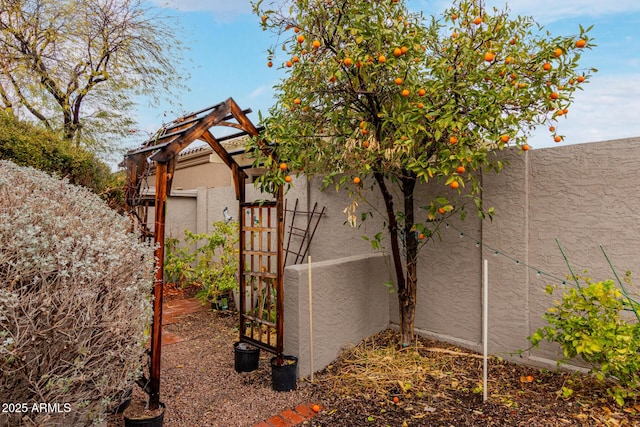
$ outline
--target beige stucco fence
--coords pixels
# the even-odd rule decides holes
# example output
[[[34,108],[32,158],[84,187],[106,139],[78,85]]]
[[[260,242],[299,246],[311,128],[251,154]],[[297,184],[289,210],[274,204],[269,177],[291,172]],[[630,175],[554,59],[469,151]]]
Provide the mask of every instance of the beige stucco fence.
[[[538,350],[524,353],[522,359],[512,354],[528,347],[527,337],[545,323],[541,317],[554,300],[544,292],[546,285],[562,282],[569,272],[555,240],[560,242],[574,270],[598,280],[614,277],[599,247],[603,245],[620,275],[629,269],[639,284],[640,226],[640,196],[637,189],[637,170],[640,163],[640,137],[519,152],[514,149],[498,154],[510,163],[500,175],[486,174],[482,177],[484,206],[496,208],[493,220],[480,221],[471,211],[464,222],[456,217],[448,218],[449,227],[442,225],[439,239],[431,241],[420,251],[415,327],[420,334],[454,343],[479,352],[482,347],[482,261],[487,258],[489,267],[489,353],[537,365],[554,366],[559,353],[553,345],[544,345]],[[332,189],[319,191],[319,182],[299,178],[286,196],[292,203],[297,198],[304,209],[316,202],[328,209],[320,222],[310,250],[313,292],[314,370],[322,369],[334,359],[341,349],[397,322],[397,299],[383,284],[393,276],[386,254],[374,252],[361,235],[372,236],[380,230],[380,219],[369,220],[356,229],[346,225],[343,210],[351,203],[347,196]],[[232,188],[201,189],[176,193],[169,201],[167,234],[180,235],[185,227],[203,233],[213,221],[222,219],[224,206],[237,218],[237,206]],[[299,376],[310,375],[309,342],[308,265],[288,266],[285,273],[285,353],[299,356]],[[419,203],[426,205],[432,197],[455,194],[441,183],[426,185],[418,190]],[[381,207],[377,191],[369,191],[366,196],[371,205]],[[262,197],[249,185],[247,199]],[[361,202],[359,213],[368,207]]]

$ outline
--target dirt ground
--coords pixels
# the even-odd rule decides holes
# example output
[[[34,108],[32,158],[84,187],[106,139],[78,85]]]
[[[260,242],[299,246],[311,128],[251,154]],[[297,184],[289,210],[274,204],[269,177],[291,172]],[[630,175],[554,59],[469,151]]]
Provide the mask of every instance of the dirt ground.
[[[536,369],[491,358],[489,365],[488,401],[483,402],[482,381],[482,358],[470,351],[435,341],[418,339],[416,348],[396,349],[398,334],[391,329],[369,338],[346,352],[324,371],[316,374],[312,384],[308,379],[299,379],[297,390],[290,392],[274,392],[271,386],[269,354],[262,354],[258,370],[250,373],[238,373],[234,370],[233,344],[237,339],[236,318],[233,312],[208,311],[181,316],[177,324],[167,325],[166,330],[181,337],[183,341],[162,347],[161,399],[167,406],[164,425],[168,427],[187,426],[225,426],[250,427],[284,410],[306,403],[323,405],[319,414],[302,425],[313,426],[572,426],[640,426],[640,404],[631,401],[624,409],[617,406],[602,387],[585,375]],[[121,415],[109,417],[108,427],[123,426]],[[134,395],[141,397],[140,391],[134,391]]]

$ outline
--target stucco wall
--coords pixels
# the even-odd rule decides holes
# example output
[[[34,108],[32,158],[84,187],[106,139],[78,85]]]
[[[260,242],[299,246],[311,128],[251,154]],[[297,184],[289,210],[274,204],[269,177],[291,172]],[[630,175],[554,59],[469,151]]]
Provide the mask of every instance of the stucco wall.
[[[384,255],[359,255],[316,263],[312,258],[311,268],[312,300],[311,310],[309,303],[309,264],[289,266],[285,271],[285,338],[284,343],[285,353],[298,357],[298,375],[302,378],[311,374],[310,335],[310,321],[313,325],[313,371],[321,370],[331,363],[346,346],[356,344],[365,338],[387,328],[389,321],[388,301],[390,292],[379,282],[386,274]],[[310,311],[314,317],[310,320]]]
[[[508,358],[514,352],[528,347],[527,337],[543,324],[542,316],[555,298],[544,293],[545,285],[561,283],[569,272],[555,240],[559,239],[576,273],[588,269],[588,275],[599,280],[613,277],[599,246],[603,243],[619,274],[631,269],[634,278],[639,276],[637,257],[640,252],[640,199],[635,188],[636,165],[640,163],[640,138],[531,150],[525,153],[515,149],[504,151],[498,155],[509,163],[499,175],[488,173],[483,175],[483,205],[496,208],[493,221],[480,221],[471,211],[465,221],[449,218],[450,227],[441,227],[440,238],[426,244],[419,255],[416,330],[421,334],[449,341],[474,350],[481,349],[481,305],[482,259],[489,260],[490,301],[489,306],[489,352]],[[306,210],[317,201],[319,208],[326,206],[326,213],[320,221],[310,252],[314,262],[329,261],[323,281],[340,286],[358,276],[352,272],[362,264],[342,264],[342,258],[379,256],[361,236],[371,236],[380,230],[381,222],[377,219],[367,221],[358,228],[348,227],[343,210],[351,203],[348,194],[329,189],[320,192],[320,181],[300,177],[287,194],[290,208],[298,198],[300,210]],[[222,210],[226,205],[237,218],[237,202],[232,188],[199,189],[196,224],[199,230],[222,216]],[[294,308],[288,303],[285,319],[285,331],[301,331],[305,328],[300,310],[306,302],[304,266],[287,271],[285,282],[287,298],[297,298]],[[553,345],[542,345],[540,349],[516,360],[552,366],[559,353]],[[421,186],[417,191],[418,205],[426,204],[434,197],[441,195],[452,196],[453,192],[440,183]],[[373,288],[388,292],[383,283],[392,276],[384,263],[377,263],[377,275],[368,279],[369,293]],[[332,310],[350,301],[330,299],[314,310],[317,317],[335,317]],[[338,329],[350,329],[352,321],[340,321],[342,328],[335,324],[317,330],[316,340],[324,340]],[[393,322],[397,322],[397,298],[393,293],[388,299],[388,317]],[[378,209],[382,206],[377,188],[366,192],[366,201]],[[249,184],[247,200],[262,197]],[[345,294],[353,304],[361,304],[357,294]],[[301,337],[295,347],[302,353],[305,338]],[[365,210],[365,202],[360,202],[358,214]],[[319,293],[318,301],[332,294]],[[362,187],[366,189],[372,186],[366,180]],[[361,276],[369,277],[365,266]]]

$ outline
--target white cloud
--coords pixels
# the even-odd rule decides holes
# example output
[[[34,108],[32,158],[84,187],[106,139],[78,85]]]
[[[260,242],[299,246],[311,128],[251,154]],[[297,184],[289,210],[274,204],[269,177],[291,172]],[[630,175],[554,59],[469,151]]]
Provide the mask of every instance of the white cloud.
[[[490,10],[494,7],[501,10],[507,6],[514,15],[532,16],[537,22],[544,24],[566,19],[580,17],[602,17],[615,14],[640,12],[640,0],[618,0],[614,1],[592,0],[565,0],[561,2],[554,0],[485,0],[485,7]],[[408,4],[411,9],[424,11],[427,16],[433,14],[437,16],[441,14],[443,10],[451,6],[451,0],[408,0]]]
[[[558,133],[566,137],[562,144],[569,144],[600,141],[640,136],[640,124],[637,119],[637,113],[640,109],[640,87],[629,82],[640,81],[640,74],[612,76],[600,76],[596,74],[589,83],[584,86],[584,91],[578,92],[566,119],[560,119],[557,126]],[[551,136],[546,127],[537,131],[531,140],[532,145],[536,148],[557,145],[552,140]]]
[[[267,87],[265,86],[260,86],[252,91],[249,95],[249,98],[252,99],[256,98],[263,94],[267,89]]]
[[[563,19],[585,16],[591,16],[602,17],[606,15],[621,13],[631,13],[640,11],[640,3],[636,0],[619,0],[613,1],[591,0],[565,0],[561,2],[554,0],[512,0],[507,3],[512,12],[519,15],[533,16],[539,22],[543,23],[557,21]],[[505,1],[497,0],[489,0],[485,3],[487,7],[496,7],[500,9],[504,8]]]
[[[231,18],[240,14],[253,12],[249,0],[150,0],[160,7],[174,9],[187,12],[202,11],[212,12],[216,17],[223,18]]]

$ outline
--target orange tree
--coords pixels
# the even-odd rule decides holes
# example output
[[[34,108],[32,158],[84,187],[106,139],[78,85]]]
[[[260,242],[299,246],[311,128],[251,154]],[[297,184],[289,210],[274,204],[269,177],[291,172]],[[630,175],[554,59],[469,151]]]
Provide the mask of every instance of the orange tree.
[[[553,124],[566,114],[574,93],[589,78],[590,70],[578,70],[581,49],[591,47],[588,30],[580,27],[577,36],[553,37],[528,17],[510,17],[507,11],[486,10],[480,0],[457,0],[438,18],[427,18],[409,11],[403,0],[298,0],[284,4],[256,2],[252,5],[264,29],[275,32],[279,40],[268,52],[267,66],[273,66],[277,54],[286,75],[276,87],[277,99],[263,122],[265,127],[261,137],[273,150],[268,158],[257,149],[258,139],[249,144],[257,157],[270,170],[261,180],[264,189],[291,182],[290,174],[322,175],[324,184],[350,188],[353,198],[362,198],[365,181],[380,190],[385,206],[383,214],[394,266],[403,341],[405,345],[413,340],[417,276],[417,257],[420,247],[433,236],[438,223],[445,217],[465,210],[453,203],[456,192],[476,202],[469,204],[483,218],[492,212],[481,204],[480,170],[500,171],[503,165],[492,152],[513,145],[527,151],[527,135],[538,125],[550,126],[551,138],[562,139]],[[432,181],[442,186],[442,193],[420,212],[414,205],[415,185]],[[372,242],[379,247],[382,232]]]

